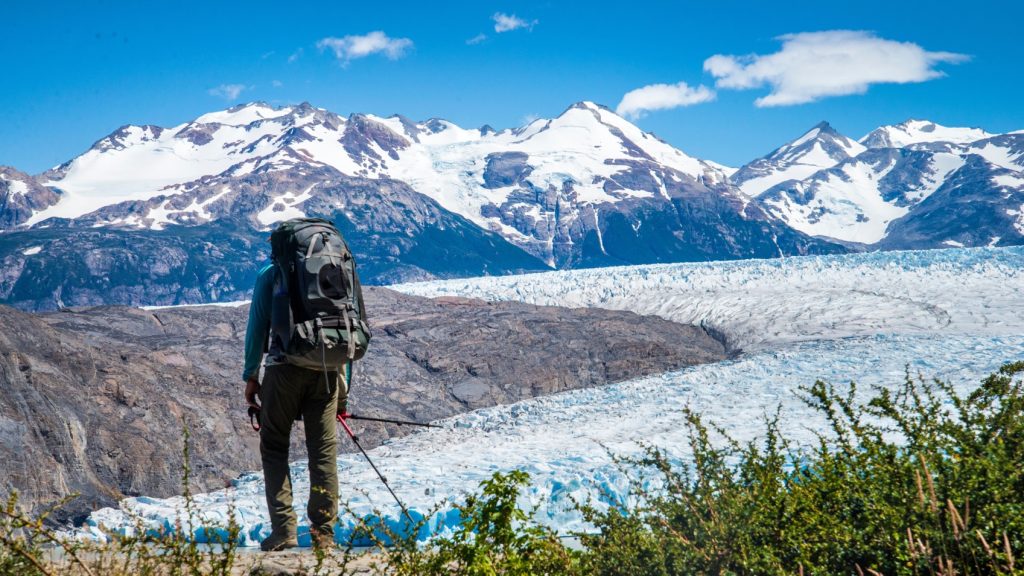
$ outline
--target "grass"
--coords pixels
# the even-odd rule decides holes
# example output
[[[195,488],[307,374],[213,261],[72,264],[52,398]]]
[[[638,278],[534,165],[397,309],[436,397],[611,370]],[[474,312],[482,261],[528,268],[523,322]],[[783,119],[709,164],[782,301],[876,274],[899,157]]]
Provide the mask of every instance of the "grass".
[[[464,522],[452,533],[423,544],[414,539],[426,520],[407,534],[396,534],[378,521],[365,520],[353,537],[378,542],[380,552],[370,570],[376,574],[417,575],[702,575],[1024,575],[1020,551],[1024,549],[1024,394],[1021,383],[1024,361],[1006,365],[964,396],[947,383],[909,377],[893,391],[880,389],[864,400],[854,385],[842,390],[821,381],[802,389],[807,403],[826,416],[830,424],[814,446],[797,449],[778,432],[777,417],[768,419],[761,439],[743,446],[693,412],[687,412],[691,459],[673,464],[657,447],[648,447],[642,457],[624,461],[634,481],[634,506],[603,508],[580,504],[580,511],[598,530],[578,536],[580,545],[571,548],[516,503],[528,476],[522,472],[499,473],[480,485],[478,493],[456,507]],[[20,513],[13,495],[0,515],[0,574],[235,574],[248,569],[238,554],[238,526],[227,526],[221,548],[214,553],[190,541],[196,515],[190,499],[187,464],[183,478],[187,512],[174,529],[113,538],[106,544],[67,542],[45,527],[45,515],[31,518]],[[309,555],[308,574],[351,574],[353,555],[351,546]],[[62,549],[61,567],[48,560],[47,545]],[[659,476],[661,489],[642,489],[641,479]]]

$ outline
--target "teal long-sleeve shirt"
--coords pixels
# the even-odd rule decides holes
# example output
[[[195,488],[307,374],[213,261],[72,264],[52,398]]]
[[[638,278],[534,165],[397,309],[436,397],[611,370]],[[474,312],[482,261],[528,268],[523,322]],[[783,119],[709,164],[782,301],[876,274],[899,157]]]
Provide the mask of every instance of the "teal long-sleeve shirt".
[[[243,380],[247,380],[254,374],[258,372],[269,336],[271,324],[271,313],[275,272],[275,265],[269,264],[259,272],[256,280],[250,308],[245,340],[245,358],[243,374]]]

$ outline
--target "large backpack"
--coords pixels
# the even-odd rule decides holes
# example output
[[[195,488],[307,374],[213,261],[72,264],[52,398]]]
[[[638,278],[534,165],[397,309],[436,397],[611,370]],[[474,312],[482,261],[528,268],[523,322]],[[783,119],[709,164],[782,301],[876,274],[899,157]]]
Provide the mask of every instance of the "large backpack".
[[[340,232],[330,221],[317,218],[290,219],[280,224],[271,236],[272,258],[277,267],[271,314],[271,348],[279,351],[287,363],[306,368],[330,371],[363,356],[371,337],[354,259]]]

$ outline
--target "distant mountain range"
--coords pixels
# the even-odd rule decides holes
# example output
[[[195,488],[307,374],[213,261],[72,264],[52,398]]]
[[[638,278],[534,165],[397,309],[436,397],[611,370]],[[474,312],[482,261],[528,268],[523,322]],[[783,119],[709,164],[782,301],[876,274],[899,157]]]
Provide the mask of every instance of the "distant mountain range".
[[[948,128],[917,120],[878,129],[856,142],[823,123],[775,151],[736,170],[687,155],[597,104],[581,101],[553,119],[540,119],[515,130],[467,129],[437,118],[417,123],[401,116],[341,115],[306,104],[282,107],[253,103],[207,114],[177,127],[124,126],[65,164],[35,176],[0,166],[0,300],[30,310],[94,304],[171,304],[245,298],[258,265],[268,259],[267,232],[279,221],[302,214],[333,218],[354,247],[367,283],[609,265],[833,253],[850,250],[1024,244],[1024,132],[995,135],[976,129]]]
[[[994,135],[975,128],[951,128],[924,121],[911,120],[898,125],[879,128],[855,143],[823,122],[794,141],[738,170],[732,181],[768,211],[792,227],[810,235],[870,249],[901,249],[961,246],[1016,245],[1024,242],[1024,132]]]

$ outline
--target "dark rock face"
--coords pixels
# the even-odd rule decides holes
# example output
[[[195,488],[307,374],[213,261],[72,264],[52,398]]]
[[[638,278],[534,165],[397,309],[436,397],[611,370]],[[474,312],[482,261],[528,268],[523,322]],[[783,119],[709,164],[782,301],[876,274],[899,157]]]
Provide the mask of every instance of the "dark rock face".
[[[60,197],[57,191],[40,185],[37,180],[26,174],[10,167],[0,166],[0,231],[7,230],[25,222],[32,216],[33,212],[44,209],[56,203]]]
[[[788,227],[768,216],[756,205],[741,206],[737,200],[718,195],[697,193],[676,195],[668,202],[638,200],[625,203],[631,210],[617,210],[599,213],[600,236],[595,228],[587,236],[582,251],[580,265],[587,266],[632,263],[651,263],[749,258],[772,258],[784,255],[827,254],[842,253],[847,250],[835,243],[811,238]]]
[[[627,187],[636,190],[661,188],[661,194],[620,199],[615,202],[580,205],[574,183],[568,183],[561,189],[521,188],[512,192],[500,207],[484,211],[484,216],[499,216],[503,222],[538,240],[535,246],[523,246],[532,253],[550,257],[549,263],[558,268],[571,268],[614,265],[749,258],[770,258],[782,255],[845,253],[844,247],[826,240],[812,238],[794,230],[767,213],[757,204],[744,200],[725,184],[703,181],[640,158],[625,164],[630,167],[604,183],[606,192],[614,193]]]
[[[882,195],[882,199],[901,207],[912,206],[917,200],[915,192],[927,186],[927,178],[933,175],[933,169],[931,165],[933,155],[927,152],[908,149],[889,149],[885,150],[870,150],[857,157],[872,161],[880,167],[883,163],[890,163],[893,167],[879,182],[879,188]]]
[[[186,302],[243,300],[254,279],[254,264],[269,260],[269,247],[265,234],[220,223],[216,225],[158,231],[135,231],[97,228],[73,231],[57,228],[15,232],[0,236],[0,254],[5,254],[0,271],[0,297],[6,303],[27,310],[52,310],[67,306],[92,306],[116,302],[134,305]],[[25,255],[24,246],[42,246],[37,254]]]
[[[483,176],[486,188],[500,188],[519,184],[534,170],[528,163],[528,154],[521,152],[506,152],[504,153],[492,153],[486,157],[486,166]]]
[[[0,490],[19,489],[23,503],[37,508],[76,492],[83,496],[60,510],[57,520],[70,519],[130,495],[170,496],[180,491],[182,423],[190,428],[194,490],[218,489],[242,472],[259,469],[258,440],[245,415],[240,377],[247,306],[145,310],[109,306],[36,315],[0,307],[0,459]],[[723,358],[723,346],[700,329],[631,313],[588,309],[566,309],[459,299],[424,299],[370,287],[366,296],[374,335],[369,354],[356,365],[349,407],[356,413],[429,421],[472,409],[566,390],[603,384]],[[410,431],[390,425],[356,423],[368,446]],[[293,437],[293,458],[303,457],[300,432]]]
[[[197,146],[202,146],[212,141],[213,137],[212,135],[218,127],[217,125],[198,125],[190,124],[175,134],[175,137],[186,140]]]
[[[983,246],[990,245],[1007,246],[1024,244],[1024,219],[1020,216],[1024,203],[1024,180],[1018,172],[996,167],[977,155],[968,155],[964,166],[953,173],[938,190],[915,206],[907,215],[890,223],[887,237],[880,243],[882,248],[937,248],[950,246],[949,241],[965,246]],[[993,193],[994,184],[1001,175],[1017,186],[1006,185],[998,188],[998,194]]]
[[[408,147],[409,143],[405,138],[396,134],[384,126],[362,115],[351,115],[341,140],[346,149],[353,158],[365,157],[380,162],[384,160],[370,147],[371,143],[377,145],[393,159],[399,159],[397,151]]]

